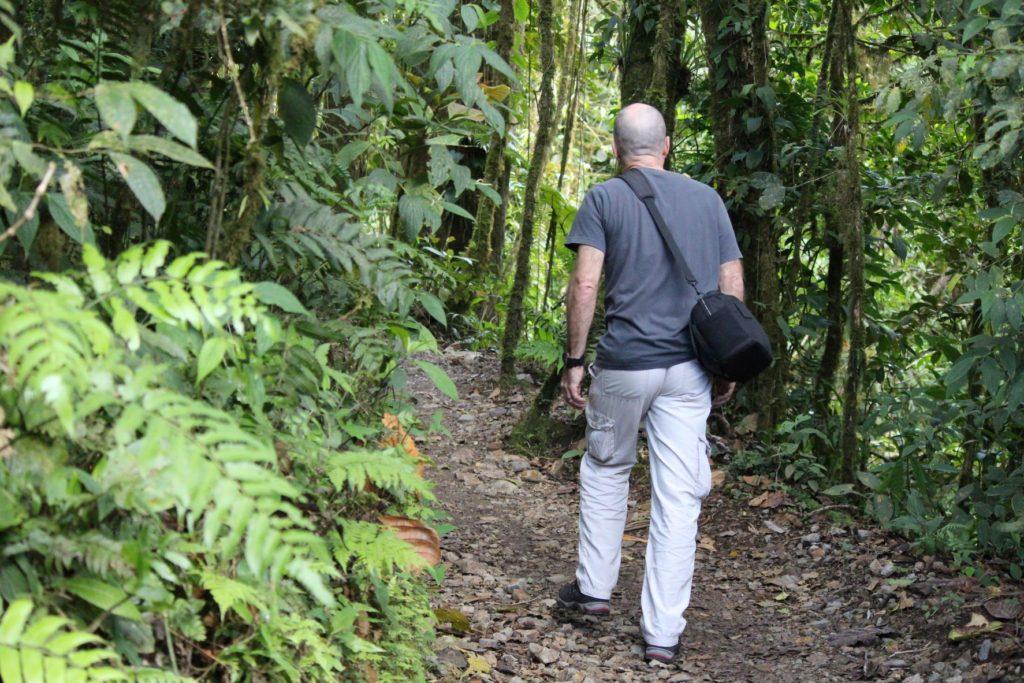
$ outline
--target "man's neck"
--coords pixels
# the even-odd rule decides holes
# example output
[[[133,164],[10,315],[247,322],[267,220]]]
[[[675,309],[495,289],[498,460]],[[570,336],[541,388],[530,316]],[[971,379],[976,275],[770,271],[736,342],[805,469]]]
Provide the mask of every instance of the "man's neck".
[[[658,157],[650,156],[641,156],[632,158],[622,163],[623,171],[627,171],[634,168],[650,168],[660,170],[664,170],[664,160]]]

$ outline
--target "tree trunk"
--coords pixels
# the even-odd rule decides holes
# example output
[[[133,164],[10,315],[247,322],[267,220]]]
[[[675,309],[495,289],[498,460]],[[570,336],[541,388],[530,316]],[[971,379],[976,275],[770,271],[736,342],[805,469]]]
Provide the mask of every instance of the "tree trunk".
[[[493,269],[495,257],[490,239],[496,214],[495,203],[486,194],[480,193],[475,216],[475,225],[470,242],[470,255],[477,263],[477,274]],[[505,121],[505,128],[503,132],[496,131],[491,134],[484,170],[483,182],[493,188],[497,189],[502,174],[511,118],[507,117]],[[515,21],[513,0],[501,0],[499,20],[494,24],[495,50],[507,63],[510,59],[514,41]],[[489,74],[495,85],[507,84],[507,79],[499,72],[495,70]]]
[[[620,90],[621,106],[642,101],[659,109],[665,119],[667,134],[671,137],[674,133],[677,103],[688,91],[692,72],[682,63],[680,55],[685,26],[683,20],[684,4],[678,0],[664,0],[660,2],[649,0],[639,0],[635,4],[626,2],[625,33],[626,37],[620,69]],[[652,26],[647,20],[652,14],[658,18]],[[665,167],[671,168],[671,153]]]
[[[844,56],[846,63],[846,109],[849,138],[845,147],[844,162],[838,181],[838,216],[845,227],[844,246],[848,287],[848,325],[849,345],[846,377],[843,394],[843,406],[840,445],[843,474],[848,482],[855,481],[856,472],[862,468],[858,430],[861,417],[859,395],[865,364],[864,356],[865,334],[863,321],[864,281],[864,238],[859,151],[860,119],[857,86],[857,69],[854,45],[855,31],[850,0],[836,0],[842,6],[837,22],[844,34]]]
[[[759,208],[759,193],[744,180],[758,173],[776,173],[776,153],[772,105],[775,95],[768,83],[767,0],[753,0],[749,3],[738,0],[701,0],[700,6],[702,27],[705,38],[711,87],[710,110],[719,180],[740,244],[743,249],[748,295],[752,307],[764,325],[776,351],[776,363],[754,382],[754,404],[760,408],[759,423],[763,431],[773,429],[780,410],[782,385],[787,359],[786,341],[777,322],[778,306],[777,240],[773,233],[774,221],[772,214]],[[742,92],[748,92],[743,103],[738,104]]]
[[[585,31],[588,0],[583,0],[582,15],[579,10],[580,0],[573,0],[568,25],[566,44],[562,57],[562,63],[570,66],[562,71],[559,85],[557,109],[559,113],[565,109],[566,113],[563,119],[562,138],[559,163],[559,171],[556,190],[562,193],[572,139],[578,95],[581,82],[581,60],[583,48],[577,49],[577,36],[581,42]],[[557,238],[558,221],[557,212],[551,210],[546,243],[546,267],[545,282],[541,299],[541,308],[546,311],[551,288],[554,257]]]
[[[517,254],[515,274],[508,299],[508,308],[502,346],[501,375],[503,381],[508,382],[513,379],[515,371],[515,353],[523,328],[525,295],[529,285],[530,259],[534,235],[534,225],[540,180],[546,165],[556,121],[555,114],[553,84],[555,73],[553,18],[555,0],[541,0],[539,4],[538,27],[540,36],[541,80],[538,107],[538,127],[524,190],[522,227]]]

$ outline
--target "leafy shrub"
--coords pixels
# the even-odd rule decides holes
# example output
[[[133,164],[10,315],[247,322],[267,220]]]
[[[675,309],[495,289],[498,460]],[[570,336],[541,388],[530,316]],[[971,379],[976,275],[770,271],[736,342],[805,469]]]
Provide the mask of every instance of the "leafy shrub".
[[[375,425],[378,402],[362,407],[346,362],[360,363],[300,330],[302,318],[287,324],[267,310],[266,302],[294,306],[294,297],[278,286],[245,282],[236,271],[192,253],[168,261],[169,243],[133,247],[111,262],[87,244],[83,253],[85,272],[45,273],[29,286],[0,282],[0,358],[4,373],[0,402],[3,417],[0,465],[0,595],[9,602],[10,629],[0,628],[0,651],[28,666],[34,661],[17,643],[74,639],[54,634],[67,625],[102,635],[112,647],[67,655],[72,664],[86,660],[130,672],[143,664],[186,675],[217,668],[235,675],[258,670],[274,680],[333,680],[363,677],[366,666],[399,681],[422,676],[420,652],[431,636],[423,574],[411,574],[426,562],[376,517],[383,514],[432,518],[430,489],[416,470],[423,460],[396,417]],[[407,344],[389,347],[384,365],[393,369],[404,350],[429,347],[433,338],[417,323],[407,323]],[[39,609],[67,616],[65,620],[37,613],[28,627],[28,596]]]

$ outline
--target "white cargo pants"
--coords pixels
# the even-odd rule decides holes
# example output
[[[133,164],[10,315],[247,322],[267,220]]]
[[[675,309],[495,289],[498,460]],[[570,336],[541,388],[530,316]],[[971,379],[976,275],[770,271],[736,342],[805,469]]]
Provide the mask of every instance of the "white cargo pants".
[[[579,561],[576,575],[581,592],[594,598],[609,599],[617,582],[621,557],[621,545],[626,518],[630,471],[635,462],[639,425],[644,419],[649,447],[652,490],[651,515],[642,598],[642,632],[647,644],[668,647],[676,645],[686,624],[683,614],[689,602],[694,566],[697,526],[702,500],[711,490],[711,474],[705,425],[711,409],[710,379],[698,362],[690,361],[664,369],[640,370],[591,369],[592,380],[587,407],[587,448],[580,467]]]

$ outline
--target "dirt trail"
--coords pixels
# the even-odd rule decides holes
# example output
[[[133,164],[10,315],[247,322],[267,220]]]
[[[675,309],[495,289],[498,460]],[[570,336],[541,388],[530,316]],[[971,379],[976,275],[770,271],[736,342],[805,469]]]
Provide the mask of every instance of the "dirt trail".
[[[648,494],[642,466],[635,470],[620,581],[609,619],[567,616],[554,607],[553,593],[574,573],[577,516],[576,463],[560,468],[557,459],[532,461],[504,450],[502,442],[537,390],[531,386],[506,394],[496,391],[496,359],[486,354],[452,351],[434,359],[446,368],[458,386],[461,401],[447,400],[420,374],[410,378],[418,409],[426,421],[439,411],[452,437],[437,435],[427,449],[438,461],[430,473],[441,506],[450,513],[457,528],[441,542],[449,573],[434,602],[444,619],[436,645],[436,680],[527,681],[907,681],[1023,681],[1020,608],[1005,583],[999,596],[930,558],[912,557],[902,542],[873,530],[834,526],[824,513],[806,515],[781,493],[772,494],[770,478],[718,481],[702,512],[694,590],[680,659],[670,667],[640,661],[639,592],[642,579]],[[975,614],[986,621],[988,630],[1000,616],[1002,627],[955,642],[948,638],[950,628],[967,624]],[[713,466],[724,469],[721,455]]]

